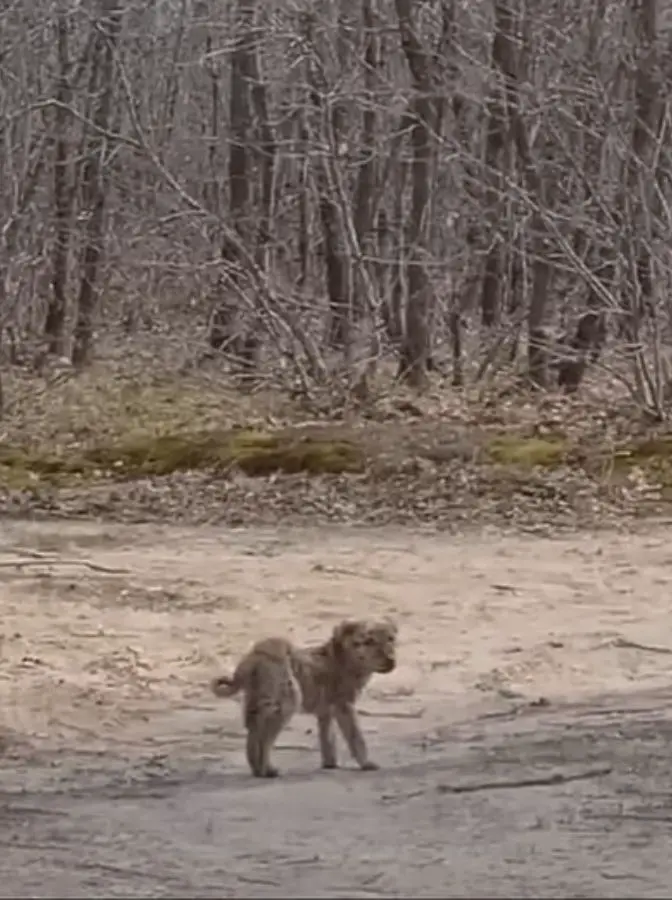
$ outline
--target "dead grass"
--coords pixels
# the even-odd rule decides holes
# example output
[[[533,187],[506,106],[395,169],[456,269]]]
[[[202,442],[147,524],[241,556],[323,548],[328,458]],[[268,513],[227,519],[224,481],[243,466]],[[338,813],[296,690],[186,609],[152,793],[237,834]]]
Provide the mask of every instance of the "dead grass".
[[[249,428],[266,428],[300,419],[301,409],[277,391],[261,391],[253,395],[243,393],[235,385],[214,383],[209,379],[185,376],[157,376],[152,370],[123,374],[99,363],[77,377],[70,376],[57,383],[16,371],[7,380],[6,392],[10,399],[10,409],[2,424],[4,435],[14,443],[29,442],[32,446],[73,445],[130,439],[150,433],[157,436],[192,430],[224,430],[244,425]]]

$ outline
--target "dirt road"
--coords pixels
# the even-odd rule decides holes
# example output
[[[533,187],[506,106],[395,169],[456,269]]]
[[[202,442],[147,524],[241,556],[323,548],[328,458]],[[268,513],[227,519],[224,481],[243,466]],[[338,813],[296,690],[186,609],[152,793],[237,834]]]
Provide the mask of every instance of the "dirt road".
[[[6,523],[0,526],[0,737],[0,895],[18,897],[412,896],[665,897],[672,882],[669,740],[672,729],[670,561],[668,529],[632,536],[586,534],[555,540],[494,534],[456,539],[434,534],[345,529],[308,532],[219,531],[111,526],[101,523]],[[321,636],[343,615],[381,613],[395,615],[401,626],[400,666],[374,682],[362,702],[363,720],[380,773],[340,772],[319,773],[311,721],[298,717],[281,739],[278,760],[286,776],[276,782],[254,782],[244,768],[238,706],[212,701],[204,687],[212,673],[229,667],[254,637],[276,630],[302,640]]]

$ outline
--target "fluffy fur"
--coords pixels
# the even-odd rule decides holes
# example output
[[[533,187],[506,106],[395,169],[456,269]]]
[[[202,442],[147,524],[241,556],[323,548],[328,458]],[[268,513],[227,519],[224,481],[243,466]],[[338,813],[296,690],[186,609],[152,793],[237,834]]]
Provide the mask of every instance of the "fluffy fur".
[[[318,646],[298,648],[286,639],[275,637],[259,641],[239,663],[232,676],[221,675],[211,682],[211,689],[217,697],[232,697],[240,691],[244,694],[244,722],[247,732],[246,755],[252,774],[257,777],[276,777],[279,771],[271,764],[270,755],[278,736],[297,711],[316,715],[322,764],[323,768],[337,768],[334,722],[338,725],[353,757],[362,770],[373,770],[379,767],[369,758],[365,740],[358,723],[354,703],[374,673],[389,673],[395,668],[397,628],[391,621],[353,620],[340,623],[326,642]]]

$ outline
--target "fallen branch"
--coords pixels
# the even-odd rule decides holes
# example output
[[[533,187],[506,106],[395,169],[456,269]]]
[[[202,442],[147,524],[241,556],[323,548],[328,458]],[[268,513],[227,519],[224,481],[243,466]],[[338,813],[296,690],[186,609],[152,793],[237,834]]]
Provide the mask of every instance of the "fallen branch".
[[[382,574],[348,569],[318,562],[311,566],[311,571],[318,572],[323,572],[327,574],[337,574],[360,579],[364,577],[374,580],[384,580],[385,576]]]
[[[21,558],[9,561],[4,561],[0,562],[0,568],[23,568],[27,566],[54,566],[58,565],[63,566],[83,566],[92,571],[108,574],[114,574],[119,575],[128,574],[128,570],[112,568],[86,560],[66,560],[55,558],[40,557],[31,559]]]
[[[608,820],[612,821],[619,820],[645,821],[650,822],[660,822],[672,824],[672,816],[663,814],[631,813],[589,813],[582,817],[587,820]]]
[[[484,713],[477,716],[477,720],[498,719],[506,719],[518,717],[525,712],[532,712],[536,710],[550,708],[551,704],[550,700],[543,696],[538,697],[538,698],[514,705],[506,710],[493,711]]]
[[[242,883],[252,885],[258,885],[272,887],[280,887],[280,882],[273,880],[236,874],[233,878]]]
[[[16,849],[32,851],[32,852],[39,851],[53,852],[58,849],[64,849],[68,847],[68,843],[66,840],[56,841],[42,842],[14,840],[11,838],[0,840],[0,847],[10,849]]]
[[[645,877],[631,873],[611,873],[604,871],[599,872],[605,880],[645,880]]]
[[[621,637],[617,637],[612,643],[613,646],[621,648],[633,649],[648,652],[663,654],[672,655],[672,649],[664,646],[648,645],[642,644],[632,640]]]
[[[659,712],[663,710],[670,709],[672,705],[668,704],[658,704],[646,706],[612,707],[601,709],[590,708],[583,710],[578,710],[573,713],[577,717],[583,717],[617,716],[621,717],[651,712]]]
[[[362,709],[358,711],[359,715],[363,717],[400,719],[420,719],[424,714],[426,708],[422,707],[418,709],[404,712],[400,711],[395,712],[393,711],[382,712],[374,711],[369,711]]]
[[[506,780],[456,785],[439,784],[436,789],[440,793],[452,793],[456,794],[498,789],[506,789],[535,786],[549,786],[606,775],[612,772],[612,766],[606,765],[572,773],[557,772],[549,774],[514,780]]]

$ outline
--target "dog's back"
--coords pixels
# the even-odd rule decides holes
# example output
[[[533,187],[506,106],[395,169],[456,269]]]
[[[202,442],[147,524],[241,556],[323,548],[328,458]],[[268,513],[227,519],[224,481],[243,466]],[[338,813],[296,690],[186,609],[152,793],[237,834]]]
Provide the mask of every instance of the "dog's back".
[[[220,675],[212,680],[211,689],[216,696],[222,698],[230,698],[243,691],[247,697],[252,694],[263,694],[270,697],[275,693],[277,684],[286,680],[285,670],[291,670],[290,656],[291,652],[291,643],[285,639],[273,637],[261,640],[254,644],[250,651],[240,660],[232,676]]]

